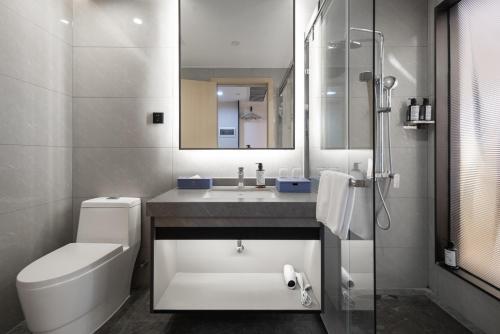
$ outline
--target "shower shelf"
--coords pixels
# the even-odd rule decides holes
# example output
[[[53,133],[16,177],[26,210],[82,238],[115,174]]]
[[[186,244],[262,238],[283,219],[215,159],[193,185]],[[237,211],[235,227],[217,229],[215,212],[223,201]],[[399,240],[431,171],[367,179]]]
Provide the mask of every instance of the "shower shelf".
[[[434,120],[428,121],[422,120],[418,120],[420,121],[406,121],[404,126],[403,127],[403,128],[408,129],[420,129],[427,126],[427,125],[434,124],[435,124],[435,122]]]

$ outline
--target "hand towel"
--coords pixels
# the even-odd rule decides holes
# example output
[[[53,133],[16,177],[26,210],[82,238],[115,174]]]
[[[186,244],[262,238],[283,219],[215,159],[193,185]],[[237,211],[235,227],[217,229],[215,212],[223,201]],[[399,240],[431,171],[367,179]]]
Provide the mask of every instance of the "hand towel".
[[[316,209],[316,216],[317,220],[323,223],[335,234],[341,239],[347,239],[355,198],[355,187],[350,187],[350,180],[352,177],[344,173],[333,171],[323,171],[320,178]]]

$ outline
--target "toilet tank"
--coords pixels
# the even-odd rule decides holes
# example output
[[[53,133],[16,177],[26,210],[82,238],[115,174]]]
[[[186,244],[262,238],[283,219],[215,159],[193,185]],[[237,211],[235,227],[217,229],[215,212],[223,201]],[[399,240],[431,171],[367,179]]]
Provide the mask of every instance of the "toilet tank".
[[[125,247],[132,247],[140,245],[141,221],[141,202],[139,198],[121,197],[102,197],[84,201],[81,205],[76,243],[77,242],[86,243],[110,243],[121,244]]]

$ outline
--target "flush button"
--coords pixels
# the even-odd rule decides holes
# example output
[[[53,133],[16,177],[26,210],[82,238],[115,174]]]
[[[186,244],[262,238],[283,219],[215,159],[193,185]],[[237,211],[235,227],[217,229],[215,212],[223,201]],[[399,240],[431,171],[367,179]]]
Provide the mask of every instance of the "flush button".
[[[162,112],[154,112],[153,115],[153,124],[163,124],[164,122],[164,113]]]

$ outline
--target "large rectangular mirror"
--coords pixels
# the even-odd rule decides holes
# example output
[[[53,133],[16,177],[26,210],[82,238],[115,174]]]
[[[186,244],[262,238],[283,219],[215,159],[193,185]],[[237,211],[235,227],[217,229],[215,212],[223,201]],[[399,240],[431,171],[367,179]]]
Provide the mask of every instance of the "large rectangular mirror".
[[[180,20],[180,149],[294,149],[294,0],[179,0]]]

